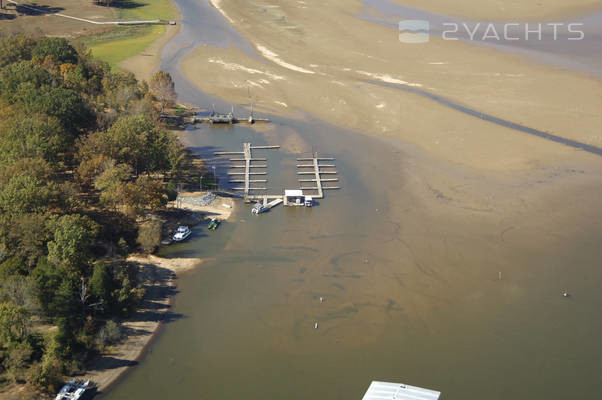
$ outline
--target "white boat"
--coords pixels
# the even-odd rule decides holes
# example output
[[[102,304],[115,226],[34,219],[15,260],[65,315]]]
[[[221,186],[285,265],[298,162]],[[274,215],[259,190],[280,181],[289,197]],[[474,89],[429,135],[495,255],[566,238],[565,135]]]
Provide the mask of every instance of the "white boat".
[[[73,379],[64,386],[63,387],[56,396],[55,400],[78,400],[83,399],[84,394],[90,389],[92,388],[91,382],[78,380]]]
[[[256,203],[253,207],[251,211],[252,213],[257,214],[259,214],[267,211],[271,208],[266,206],[261,203]]]
[[[174,242],[179,242],[183,241],[188,238],[191,234],[191,233],[190,229],[186,226],[179,226],[172,238]]]

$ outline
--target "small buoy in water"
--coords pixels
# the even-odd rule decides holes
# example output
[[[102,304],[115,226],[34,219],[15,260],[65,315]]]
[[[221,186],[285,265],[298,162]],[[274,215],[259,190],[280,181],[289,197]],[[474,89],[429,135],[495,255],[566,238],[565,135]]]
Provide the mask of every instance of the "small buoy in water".
[[[325,298],[321,297],[319,299],[321,304],[322,302],[323,304],[324,299]]]
[[[318,323],[317,321],[314,325],[314,329],[318,329]]]
[[[570,297],[570,294],[566,291],[563,290],[563,294],[562,292],[563,297]]]

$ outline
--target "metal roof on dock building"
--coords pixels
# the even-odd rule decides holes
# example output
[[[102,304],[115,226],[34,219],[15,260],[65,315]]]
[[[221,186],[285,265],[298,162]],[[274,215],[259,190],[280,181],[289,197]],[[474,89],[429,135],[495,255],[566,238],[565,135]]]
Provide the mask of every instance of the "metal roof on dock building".
[[[367,391],[362,400],[438,400],[441,393],[437,391],[426,389],[398,383],[393,383],[373,381]]]

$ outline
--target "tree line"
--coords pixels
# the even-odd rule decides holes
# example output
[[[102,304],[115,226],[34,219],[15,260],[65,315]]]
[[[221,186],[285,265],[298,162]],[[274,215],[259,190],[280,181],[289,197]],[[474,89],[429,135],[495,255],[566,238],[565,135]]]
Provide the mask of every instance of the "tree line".
[[[108,64],[93,58],[89,52],[60,38],[34,38],[23,35],[0,37],[0,384],[26,383],[41,390],[56,391],[63,377],[82,370],[85,361],[119,338],[118,319],[135,311],[145,291],[137,284],[137,268],[124,261],[128,253],[137,248],[137,230],[146,215],[164,207],[186,165],[183,149],[176,137],[160,124],[159,115],[176,99],[171,78],[168,73],[158,73],[149,84],[138,81],[132,73],[112,71]]]

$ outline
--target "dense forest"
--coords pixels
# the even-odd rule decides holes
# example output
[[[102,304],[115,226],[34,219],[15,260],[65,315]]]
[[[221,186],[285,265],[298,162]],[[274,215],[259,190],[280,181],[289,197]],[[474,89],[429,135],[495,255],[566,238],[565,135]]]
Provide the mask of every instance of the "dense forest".
[[[152,250],[157,238],[144,231],[149,214],[164,207],[184,167],[186,157],[177,138],[157,121],[161,111],[175,99],[170,74],[158,73],[150,84],[138,82],[131,73],[111,71],[108,64],[94,59],[85,49],[77,48],[61,38],[37,38],[15,35],[0,38],[0,385],[26,383],[40,390],[56,391],[65,376],[81,371],[86,361],[119,338],[118,320],[131,314],[143,296],[143,290],[137,285],[136,268],[124,261],[128,253],[140,248]]]

